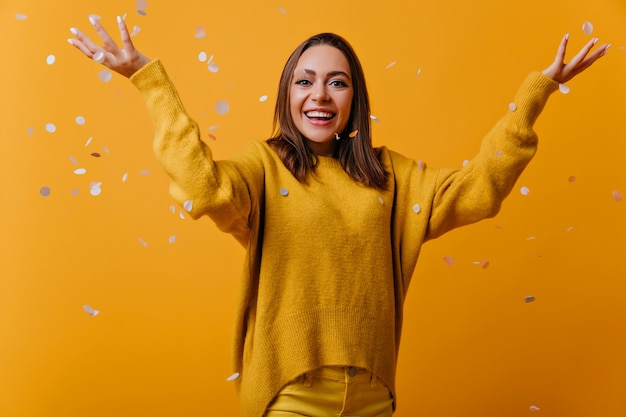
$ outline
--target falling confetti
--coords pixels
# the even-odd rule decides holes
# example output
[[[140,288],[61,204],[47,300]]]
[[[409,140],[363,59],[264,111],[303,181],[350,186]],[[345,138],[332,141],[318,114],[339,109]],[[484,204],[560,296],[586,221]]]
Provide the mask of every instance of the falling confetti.
[[[419,204],[415,204],[413,207],[413,212],[417,214],[421,212],[421,206]]]
[[[79,190],[75,188],[74,187],[71,191],[72,196],[78,196],[80,192],[79,191]]]
[[[531,407],[530,405],[530,411],[540,411],[540,408],[536,406],[532,405]]]
[[[84,305],[83,308],[86,313],[92,317],[98,316],[97,315],[101,312],[98,310],[94,309],[91,307],[87,305]]]
[[[262,95],[259,99],[260,102],[264,102],[268,100],[268,96],[266,95]]]
[[[147,12],[146,12],[143,10],[137,10],[137,12],[138,14],[143,16],[147,16]]]
[[[45,126],[45,130],[50,133],[52,133],[56,132],[56,125],[52,123],[47,123]]]
[[[112,78],[112,73],[108,70],[104,69],[99,72],[99,79],[104,82],[109,82]]]
[[[27,16],[28,15],[19,13],[15,15],[15,18],[18,20],[22,21],[27,20]]]
[[[191,212],[193,207],[193,201],[191,200],[186,200],[183,205],[183,207],[187,212]]]
[[[78,161],[72,156],[70,154],[69,158],[72,163],[77,166],[78,165]]]
[[[45,186],[43,187],[41,187],[39,193],[40,191],[40,195],[44,197],[48,197],[51,193],[51,189],[49,187]]]
[[[585,21],[582,26],[582,31],[583,31],[585,35],[589,36],[593,32],[594,28],[592,23],[588,21]]]
[[[230,376],[225,380],[229,382],[233,381],[239,377],[241,375],[237,372],[236,372]]]
[[[216,125],[212,125],[214,126],[210,126],[208,130],[210,131],[214,131],[218,130],[219,127]]]
[[[126,182],[128,178],[128,173],[124,173],[122,177],[122,182]]]
[[[218,138],[214,135],[210,133],[208,135],[210,139],[213,139],[211,140],[216,141],[217,139]]]
[[[90,194],[93,196],[97,196],[101,194],[101,188],[102,182],[94,182],[90,184]]]
[[[84,146],[87,147],[91,142],[93,138],[94,137],[89,137],[86,142]]]
[[[482,260],[480,263],[480,265],[482,269],[486,269],[488,268],[490,264],[489,260]]]
[[[289,193],[289,191],[285,188],[281,188],[280,190],[280,194],[283,196],[287,196]]]
[[[140,236],[138,239],[141,245],[145,247],[149,246],[148,245]]]
[[[86,122],[85,117],[81,116],[77,116],[75,119],[76,124],[79,125],[84,125]]]
[[[514,102],[510,102],[512,103],[509,103],[509,110],[513,112],[517,110],[517,107],[515,103]]]
[[[535,297],[533,296],[526,296],[525,295],[524,300],[526,303],[530,303],[535,301]]]
[[[134,27],[133,25],[133,30],[131,34],[130,35],[130,36],[134,36],[133,37],[137,35],[141,30],[141,28],[140,27],[135,25]]]
[[[99,158],[100,156],[101,158],[101,154],[97,152],[92,152],[90,155],[93,157]]]
[[[74,174],[79,175],[84,175],[86,173],[86,169],[84,168],[79,168],[75,170],[74,169]]]
[[[421,74],[422,69],[420,68],[419,67],[416,75],[416,77],[419,77]]]
[[[102,146],[103,151],[108,154],[109,152],[108,148],[106,146]]]
[[[622,195],[620,191],[616,190],[615,189],[612,193],[612,195],[613,199],[617,202],[620,202],[622,199]]]
[[[443,259],[444,262],[449,266],[453,266],[454,264],[454,258],[451,256],[445,256]]]
[[[208,64],[208,70],[213,73],[217,73],[219,70],[219,66],[215,63],[212,62]]]
[[[570,232],[574,230],[574,228],[570,226],[570,228],[569,226],[566,230],[566,232]]]
[[[200,62],[205,62],[208,58],[208,56],[206,52],[202,51],[198,54],[198,58]]]
[[[520,189],[520,193],[523,195],[528,195],[530,191],[528,187],[524,186],[523,185]]]
[[[392,67],[396,64],[396,61],[393,61],[389,63],[385,68],[386,69],[388,69]]]
[[[169,244],[172,244],[176,242],[176,236],[172,235],[173,236],[170,236],[168,240]]]
[[[206,37],[206,34],[204,28],[200,26],[196,27],[196,32],[194,36],[195,38],[202,39]]]
[[[576,182],[577,179],[576,176],[571,176],[568,178],[568,182],[572,183]]]
[[[384,200],[380,195],[378,198],[379,203],[382,205],[384,205]]]
[[[570,87],[564,84],[559,84],[559,89],[562,94],[568,94],[570,91]]]
[[[185,216],[183,212],[181,211],[180,210],[179,215],[180,219],[185,220]]]
[[[47,56],[46,61],[48,65],[53,65],[55,63],[56,59],[55,55],[51,55],[53,54]]]
[[[29,127],[27,131],[28,136],[29,135],[33,135],[34,131],[34,128],[33,127]]]
[[[147,169],[146,170],[142,170],[138,173],[141,174],[139,175],[146,176],[151,174],[151,171]]]
[[[285,9],[281,7],[277,8],[279,9],[280,13],[285,14],[287,13]]]
[[[370,117],[374,122],[379,123],[380,123],[380,121],[376,116],[372,115],[370,115]]]
[[[217,102],[215,108],[217,113],[223,115],[227,114],[229,112],[230,108],[229,103],[223,100],[221,100]]]

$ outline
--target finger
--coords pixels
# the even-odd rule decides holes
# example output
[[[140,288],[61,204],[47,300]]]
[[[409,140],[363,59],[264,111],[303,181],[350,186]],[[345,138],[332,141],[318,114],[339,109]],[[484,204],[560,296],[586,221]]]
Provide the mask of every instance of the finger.
[[[130,52],[135,50],[134,46],[131,39],[129,32],[124,20],[119,16],[118,15],[117,19],[120,35],[124,48]]]
[[[604,44],[585,59],[576,67],[577,73],[581,72],[589,67],[608,52],[608,48],[612,45],[608,44]]]
[[[599,40],[598,38],[593,38],[573,57],[569,64],[576,66],[582,62]]]
[[[556,54],[555,61],[556,62],[560,64],[564,63],[566,51],[569,38],[569,34],[565,34],[562,39],[560,43]]]
[[[96,44],[92,42],[90,38],[83,34],[82,32],[75,28],[70,28],[71,33],[77,38],[75,39],[68,39],[68,42],[74,46],[78,49],[89,58],[93,58],[92,57],[95,51],[99,49],[99,48]]]
[[[115,52],[119,49],[116,43],[112,39],[106,30],[101,24],[99,20],[91,16],[89,18],[90,22],[98,34],[104,45],[105,49],[111,52]]]

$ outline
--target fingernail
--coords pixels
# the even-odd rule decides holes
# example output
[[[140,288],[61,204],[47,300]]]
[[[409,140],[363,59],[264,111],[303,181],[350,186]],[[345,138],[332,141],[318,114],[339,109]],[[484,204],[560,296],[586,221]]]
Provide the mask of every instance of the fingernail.
[[[565,33],[565,39],[568,40],[570,35],[568,32],[566,35]]]
[[[71,29],[70,27],[70,32],[74,35],[76,36],[77,34],[77,29],[76,29],[72,27]]]
[[[606,45],[605,50],[608,50],[611,46],[611,44],[607,44],[607,47]]]
[[[95,17],[94,19],[91,15],[89,18],[90,23],[95,26],[96,24],[96,22]]]
[[[71,39],[67,39],[67,40],[70,45],[74,45],[73,40]]]
[[[594,38],[593,41],[593,45],[595,45],[599,40],[599,38]]]
[[[117,20],[118,24],[122,24],[122,18],[119,16],[117,16]]]

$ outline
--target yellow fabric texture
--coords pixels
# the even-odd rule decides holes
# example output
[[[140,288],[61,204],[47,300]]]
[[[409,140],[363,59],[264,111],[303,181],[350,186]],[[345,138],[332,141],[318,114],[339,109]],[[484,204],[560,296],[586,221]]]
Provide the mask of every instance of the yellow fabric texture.
[[[253,141],[237,156],[230,160],[214,161],[209,147],[202,141],[198,125],[186,112],[177,92],[160,61],[154,60],[132,76],[131,80],[143,95],[155,129],[154,152],[172,181],[170,193],[195,219],[207,214],[222,231],[232,234],[246,249],[237,312],[233,354],[233,372],[240,372],[240,378],[236,382],[245,417],[259,417],[282,386],[302,373],[324,366],[357,366],[373,372],[389,387],[395,397],[395,373],[403,319],[403,305],[422,244],[448,231],[495,215],[522,171],[536,152],[537,140],[533,125],[557,83],[538,72],[531,73],[524,81],[514,98],[512,106],[485,137],[476,157],[459,169],[431,168],[383,147],[377,149],[384,167],[391,174],[386,191],[368,188],[351,181],[336,159],[320,156],[315,172],[306,183],[299,183],[285,167],[272,148],[265,141]]]

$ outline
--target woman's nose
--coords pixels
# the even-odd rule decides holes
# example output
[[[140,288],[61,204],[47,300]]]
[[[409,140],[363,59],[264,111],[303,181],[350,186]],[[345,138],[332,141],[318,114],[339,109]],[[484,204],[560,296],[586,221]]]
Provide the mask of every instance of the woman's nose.
[[[319,85],[314,92],[313,99],[316,101],[327,101],[329,98],[329,96],[326,88],[325,85]]]

